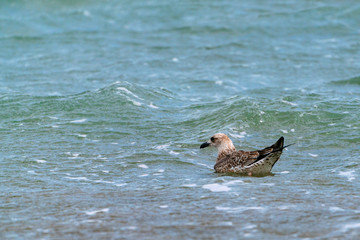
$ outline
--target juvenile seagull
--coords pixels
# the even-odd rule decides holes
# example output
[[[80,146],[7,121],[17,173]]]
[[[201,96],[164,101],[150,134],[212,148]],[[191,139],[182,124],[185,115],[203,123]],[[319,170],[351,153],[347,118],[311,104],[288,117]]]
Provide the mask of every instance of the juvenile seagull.
[[[222,133],[218,133],[211,137],[209,141],[202,144],[199,148],[204,148],[210,146],[216,147],[218,150],[218,156],[216,162],[214,166],[215,171],[219,173],[239,173],[251,175],[268,174],[271,170],[274,165],[280,157],[283,149],[293,144],[291,144],[284,147],[284,137],[280,137],[278,141],[274,144],[269,147],[260,150],[252,151],[243,151],[241,150],[237,151],[228,136]]]

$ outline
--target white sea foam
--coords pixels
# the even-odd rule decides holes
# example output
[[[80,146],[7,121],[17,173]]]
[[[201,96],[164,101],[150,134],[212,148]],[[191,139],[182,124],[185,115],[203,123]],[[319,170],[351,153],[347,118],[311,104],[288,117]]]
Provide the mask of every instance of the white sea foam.
[[[109,208],[105,208],[103,209],[91,211],[87,211],[85,212],[86,214],[92,216],[90,215],[94,215],[100,213],[105,213],[109,211]]]
[[[257,206],[251,207],[233,207],[235,208],[230,207],[226,207],[216,206],[216,210],[230,212],[243,212],[249,210],[255,210],[260,211],[262,212],[266,210],[264,207],[255,207]]]
[[[136,101],[129,98],[126,98],[135,105],[138,106],[142,106],[142,104],[141,103]]]
[[[287,205],[284,205],[276,207],[280,210],[286,210],[290,208],[291,207]]]
[[[143,99],[138,96],[137,95],[133,93],[129,90],[123,87],[118,87],[117,89],[126,93],[129,95],[130,95],[138,99],[143,100]]]
[[[122,96],[126,97],[127,100],[131,102],[136,106],[141,106],[143,105],[139,102],[129,97],[129,95],[139,100],[144,100],[133,93],[129,90],[123,87],[118,87],[117,89],[121,91],[126,93],[127,94],[120,93]]]
[[[158,207],[163,208],[168,208],[168,205],[161,205]]]
[[[207,189],[213,192],[224,192],[229,191],[232,189],[228,187],[228,186],[215,183],[216,184],[207,184],[202,186],[202,188]]]
[[[93,182],[100,183],[107,183],[112,184],[115,182],[111,181],[101,180],[96,180]]]
[[[219,81],[221,80],[217,81],[216,80],[215,84],[220,86],[223,85],[223,81]]]
[[[152,104],[154,103],[150,103],[148,106],[151,108],[156,109],[160,108],[154,105]]]
[[[149,168],[147,165],[143,164],[139,164],[138,167],[140,168],[144,168],[145,169]]]
[[[259,185],[268,186],[274,186],[276,184],[272,183],[262,183]]]
[[[150,175],[148,174],[143,174],[138,177],[146,177]]]
[[[198,163],[194,163],[201,166],[204,166],[210,169],[213,169],[213,166],[207,165],[208,164]]]
[[[33,170],[26,171],[30,174],[35,174],[37,173]]]
[[[287,174],[291,172],[288,171],[283,171],[279,173],[283,174]]]
[[[286,130],[281,130],[281,132],[285,134],[289,132]]]
[[[115,184],[115,186],[119,187],[127,185],[127,183],[122,183],[118,184]]]
[[[46,163],[47,161],[46,160],[38,159],[35,161],[38,163]]]
[[[195,187],[198,185],[196,184],[185,184],[181,186],[188,187]]]
[[[233,226],[233,223],[230,221],[224,221],[222,222],[218,222],[217,225],[222,226]]]
[[[335,207],[329,207],[329,210],[332,212],[344,211],[345,210],[339,207],[333,206]]]
[[[65,178],[73,180],[85,180],[83,181],[90,180],[88,178],[84,177],[65,177]]]
[[[349,231],[347,230],[353,229],[360,228],[360,222],[356,222],[358,223],[352,223],[343,225],[342,230],[344,232]]]
[[[318,154],[307,153],[312,157],[318,157]]]
[[[347,177],[348,181],[351,182],[355,179],[354,170],[350,170],[352,171],[340,171],[339,174],[340,176],[344,176]]]
[[[243,180],[234,180],[232,181],[231,181],[224,183],[224,185],[229,186],[229,185],[233,185],[241,183],[245,183],[244,182]]]
[[[169,152],[171,155],[178,155],[181,154],[172,150]]]
[[[84,10],[83,13],[83,15],[87,17],[91,16],[91,14],[88,10]]]
[[[246,132],[244,131],[242,132],[238,133],[240,134],[233,133],[229,133],[229,135],[235,138],[244,138],[246,136]]]
[[[128,230],[135,230],[138,228],[135,226],[125,226],[127,227],[123,227],[123,229]]]
[[[72,123],[82,123],[87,121],[87,119],[77,119],[79,120],[74,120],[70,122]]]
[[[161,169],[157,171],[159,172],[157,173],[162,173],[166,170],[163,169]]]
[[[282,100],[282,102],[288,104],[292,106],[296,106],[299,104],[294,103],[284,100]]]
[[[249,224],[245,226],[244,225],[243,229],[251,229],[256,228],[256,225],[254,224]]]
[[[163,150],[168,148],[170,145],[168,144],[163,144],[165,145],[160,145],[155,147],[155,149],[159,150]]]

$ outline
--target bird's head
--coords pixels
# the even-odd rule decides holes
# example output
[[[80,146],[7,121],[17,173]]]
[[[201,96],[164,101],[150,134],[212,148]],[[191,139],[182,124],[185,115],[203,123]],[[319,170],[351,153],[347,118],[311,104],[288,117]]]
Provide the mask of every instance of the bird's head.
[[[215,147],[219,150],[217,151],[234,150],[235,150],[235,148],[232,142],[228,136],[222,133],[218,133],[214,135],[209,139],[209,140],[201,145],[200,148],[204,148],[210,146]]]

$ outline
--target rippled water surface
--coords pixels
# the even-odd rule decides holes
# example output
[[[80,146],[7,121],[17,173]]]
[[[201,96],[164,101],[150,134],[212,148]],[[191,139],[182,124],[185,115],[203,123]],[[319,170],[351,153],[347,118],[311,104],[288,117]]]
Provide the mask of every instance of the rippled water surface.
[[[0,2],[0,172],[0,239],[358,239],[360,235],[360,120],[360,4],[356,1],[84,1],[9,1]],[[216,157],[215,149],[199,149],[200,144],[217,132],[226,132],[239,149],[250,150],[268,146],[281,136],[285,136],[285,144],[296,143],[285,151],[269,176],[259,177],[215,174],[213,168]]]

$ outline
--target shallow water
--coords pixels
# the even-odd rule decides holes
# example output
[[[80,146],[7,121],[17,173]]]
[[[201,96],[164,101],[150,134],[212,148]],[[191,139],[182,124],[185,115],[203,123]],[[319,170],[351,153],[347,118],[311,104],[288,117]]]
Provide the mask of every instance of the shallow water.
[[[359,37],[360,5],[355,1],[271,1],[220,1],[214,2],[128,1],[47,1],[36,0],[28,3],[21,1],[1,1],[0,6],[0,135],[1,140],[0,239],[278,239],[355,239],[360,237],[360,159],[360,71]],[[225,132],[239,149],[250,150],[271,145],[283,134],[286,144],[296,142],[282,156],[273,169],[273,175],[255,177],[215,174],[213,168],[217,152],[213,149],[199,149],[200,144],[217,132]]]

